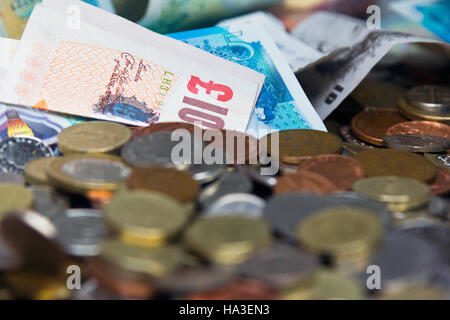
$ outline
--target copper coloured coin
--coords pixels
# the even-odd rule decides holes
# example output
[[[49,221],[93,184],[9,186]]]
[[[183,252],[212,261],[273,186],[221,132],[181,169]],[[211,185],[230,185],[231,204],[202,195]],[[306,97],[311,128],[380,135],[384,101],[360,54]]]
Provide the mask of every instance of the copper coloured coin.
[[[386,131],[391,127],[396,124],[409,121],[401,115],[400,112],[395,109],[384,108],[386,109],[379,109],[367,111],[357,114],[351,121],[352,130],[355,136],[364,141],[376,145],[383,146],[383,139],[386,134]]]
[[[169,196],[177,200],[182,203],[189,203],[195,200],[199,192],[199,185],[193,178],[191,175],[185,172],[170,168],[160,167],[149,167],[145,168],[136,168],[132,173],[128,180],[129,187],[134,190],[144,190],[160,192]]]
[[[416,134],[440,137],[450,139],[450,126],[443,123],[430,121],[407,121],[409,122],[400,123],[393,126],[388,129],[385,136],[393,135]]]
[[[295,173],[285,175],[278,179],[278,182],[275,188],[274,192],[277,194],[294,193],[299,192],[311,192],[323,194],[327,194],[337,192],[341,190],[336,186],[328,179],[316,173],[303,170],[300,170]]]
[[[341,190],[350,190],[355,182],[365,177],[363,168],[359,162],[351,158],[340,155],[321,155],[305,161],[299,166],[299,170],[303,170],[319,174],[325,177]]]
[[[178,129],[184,129],[188,131],[193,135],[196,130],[201,133],[202,129],[192,124],[183,122],[167,122],[163,123],[159,123],[153,124],[147,127],[136,128],[132,130],[134,138],[145,135],[153,133],[161,132],[174,131]]]
[[[433,194],[442,196],[447,195],[450,191],[450,170],[441,167],[437,167],[436,177],[433,180],[429,185]]]
[[[277,300],[279,296],[277,290],[267,285],[263,282],[257,280],[245,279],[237,279],[218,289],[194,294],[188,297],[189,300]]]

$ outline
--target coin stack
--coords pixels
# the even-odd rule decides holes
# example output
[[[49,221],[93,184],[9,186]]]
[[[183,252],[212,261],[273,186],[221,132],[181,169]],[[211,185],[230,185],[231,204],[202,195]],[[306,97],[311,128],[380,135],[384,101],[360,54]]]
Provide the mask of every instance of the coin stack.
[[[349,124],[348,110],[338,111],[328,119],[330,133],[312,130],[295,129],[269,134],[258,141],[244,133],[221,131],[230,140],[229,134],[246,138],[246,151],[241,162],[236,156],[237,145],[224,144],[224,157],[233,153],[231,161],[214,164],[172,161],[172,151],[178,144],[170,139],[174,130],[181,129],[190,134],[193,149],[204,150],[208,145],[194,136],[208,132],[186,123],[160,123],[144,128],[133,128],[109,122],[91,121],[69,127],[59,134],[57,148],[48,146],[35,138],[19,137],[6,139],[0,142],[0,198],[0,298],[51,299],[350,299],[449,299],[450,268],[448,254],[450,235],[448,195],[450,191],[450,128],[443,120],[427,116],[447,113],[445,88],[437,87],[422,87],[399,93],[398,85],[387,92],[397,92],[401,100],[393,99],[384,107],[378,96],[362,93],[378,81],[369,81],[355,91],[354,100],[368,108],[355,107]],[[381,290],[367,286],[370,267],[382,269]],[[272,177],[261,174],[267,159],[280,164],[280,171]],[[80,290],[73,291],[67,286],[69,273],[81,273]],[[420,119],[410,120],[404,110],[405,100],[423,114]],[[250,162],[250,157],[261,152],[269,157],[255,164]],[[276,133],[279,137],[279,154],[272,148]],[[384,82],[383,89],[389,88],[389,82]],[[357,103],[347,99],[346,105]]]

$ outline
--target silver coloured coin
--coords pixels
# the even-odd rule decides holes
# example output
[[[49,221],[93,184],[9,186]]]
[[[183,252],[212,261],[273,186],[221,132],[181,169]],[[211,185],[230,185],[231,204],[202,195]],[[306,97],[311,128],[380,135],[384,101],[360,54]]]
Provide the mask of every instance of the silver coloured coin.
[[[283,288],[302,281],[312,274],[319,266],[319,261],[316,257],[300,250],[301,249],[282,244],[276,244],[275,246],[257,253],[251,257],[239,267],[239,273],[245,277],[257,279],[267,283],[277,288]]]
[[[38,139],[29,137],[13,137],[0,141],[0,171],[5,172],[12,172],[23,173],[25,165],[29,162],[36,159],[46,157],[53,157],[53,153],[51,149]]]
[[[442,114],[450,112],[450,89],[446,87],[440,86],[429,86],[424,86],[416,87],[412,89],[406,93],[406,100],[410,103],[419,108],[427,111],[431,113],[440,113]]]
[[[69,200],[60,194],[50,187],[44,186],[32,186],[28,188],[33,192],[33,206],[35,211],[40,214],[50,219],[56,216],[63,214],[69,207]]]
[[[251,166],[241,165],[236,165],[237,169],[242,173],[257,183],[269,188],[273,188],[277,183],[277,178],[273,176],[265,175],[261,175],[260,169],[257,169]]]
[[[100,159],[80,159],[78,160],[73,160],[66,163],[61,167],[61,171],[67,175],[75,179],[88,182],[103,183],[114,182],[124,180],[131,174],[131,169],[122,163]]]
[[[185,170],[191,174],[195,181],[196,181],[200,184],[205,184],[215,180],[221,175],[222,175],[225,169],[225,164],[195,164],[190,166]]]
[[[438,249],[430,242],[418,236],[414,235],[399,230],[386,235],[381,246],[375,253],[370,260],[369,265],[374,265],[380,267],[381,271],[381,288],[388,291],[401,289],[428,281],[433,276],[436,267],[440,259]],[[365,273],[361,275],[362,279],[366,280],[368,275]]]
[[[432,153],[443,152],[450,149],[450,140],[445,138],[434,136],[414,134],[404,134],[400,135],[393,135],[385,136],[383,141],[386,146],[393,149],[402,150],[412,152],[418,152],[423,153],[430,152]]]
[[[438,196],[432,196],[428,207],[428,214],[434,217],[437,217],[447,221],[450,219],[450,204],[449,200],[443,198]]]
[[[450,168],[450,155],[446,155],[448,154],[444,155],[440,155],[436,157],[436,160],[444,166],[448,168]]]
[[[344,126],[339,129],[340,133],[345,140],[350,143],[362,146],[370,147],[372,148],[374,147],[366,143],[359,139],[353,134],[350,126]]]
[[[69,209],[64,214],[56,216],[53,221],[58,233],[57,239],[66,252],[71,255],[81,257],[89,257],[98,255],[100,250],[99,247],[101,242],[108,235],[108,229],[104,221],[102,212],[97,210],[87,209]]]
[[[251,181],[244,175],[238,171],[225,171],[222,175],[218,180],[207,186],[203,189],[199,196],[199,202],[203,208],[207,208],[213,203],[220,198],[228,194],[235,193],[248,193],[252,191],[253,186]]]
[[[210,205],[203,214],[203,216],[208,217],[223,215],[236,214],[240,214],[248,216],[255,218],[262,218],[263,212],[265,205],[265,201],[262,199],[254,195],[246,193],[234,193],[223,196]]]
[[[235,272],[231,269],[228,269],[216,267],[201,267],[203,268],[190,269],[173,274],[161,279],[157,280],[156,287],[163,292],[178,295],[186,295],[191,293],[212,290],[228,282],[233,276]]]
[[[20,185],[24,186],[25,184],[25,180],[23,175],[15,172],[0,172],[0,183],[11,183]]]

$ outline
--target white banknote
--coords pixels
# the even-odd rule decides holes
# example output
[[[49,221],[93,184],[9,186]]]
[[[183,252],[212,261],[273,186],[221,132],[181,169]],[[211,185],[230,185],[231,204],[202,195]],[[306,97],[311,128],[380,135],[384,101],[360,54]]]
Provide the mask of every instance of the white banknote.
[[[19,41],[11,39],[5,38],[0,38],[0,88],[2,85],[2,81],[4,77],[5,76],[11,62],[13,54],[17,47],[19,43]]]

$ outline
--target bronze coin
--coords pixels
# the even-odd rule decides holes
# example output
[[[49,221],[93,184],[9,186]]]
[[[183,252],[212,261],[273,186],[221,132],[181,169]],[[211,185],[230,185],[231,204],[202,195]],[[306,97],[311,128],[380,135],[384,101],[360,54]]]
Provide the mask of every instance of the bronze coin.
[[[289,130],[281,131],[275,134],[279,134],[279,157],[280,161],[293,164],[297,164],[304,160],[316,155],[327,154],[333,154],[341,152],[343,142],[341,138],[333,134],[316,130],[296,129],[294,130]],[[272,151],[272,137],[274,134],[270,134],[270,135],[263,137],[260,142],[260,148],[265,148],[272,157],[276,156]]]
[[[407,122],[399,123],[389,128],[386,133],[386,136],[392,135],[415,134],[434,136],[450,139],[450,126],[443,123],[438,122],[426,121],[409,121]]]
[[[182,203],[191,203],[195,200],[199,192],[199,185],[193,178],[191,175],[185,172],[170,168],[160,167],[148,167],[144,168],[138,168],[134,169],[128,180],[129,187],[134,190],[146,190],[159,192],[167,195],[177,200]]]
[[[246,279],[237,279],[217,289],[198,293],[189,296],[188,300],[278,300],[278,294],[277,290],[258,280]]]
[[[353,117],[351,124],[353,133],[360,139],[366,142],[376,145],[383,146],[383,139],[386,134],[386,131],[395,124],[407,121],[396,109],[384,108],[386,109],[379,109],[362,112]]]
[[[431,192],[435,195],[439,195],[443,196],[448,194],[450,191],[450,171],[446,169],[441,167],[437,167],[437,171],[436,176],[429,185],[431,189]]]
[[[292,193],[301,192],[311,192],[323,194],[327,194],[337,192],[341,190],[336,186],[328,179],[316,173],[311,172],[302,170],[298,170],[296,173],[290,174],[285,175],[279,178],[274,190],[276,194]]]
[[[365,177],[363,168],[359,162],[351,158],[340,155],[321,155],[305,161],[300,165],[298,169],[316,173],[325,177],[341,190],[350,190],[355,182]]]
[[[144,127],[132,129],[134,138],[145,135],[153,133],[161,132],[174,131],[178,129],[185,129],[189,131],[189,133],[194,134],[195,130],[198,130],[198,132],[202,132],[202,129],[192,124],[183,122],[165,122],[163,123],[158,123],[147,126],[149,127]]]
[[[371,150],[363,151],[353,156],[353,158],[359,161],[368,177],[377,176],[397,176],[415,179],[424,182],[429,181],[435,177],[436,173],[436,168],[434,164],[422,156],[402,150],[382,149],[375,149]]]

